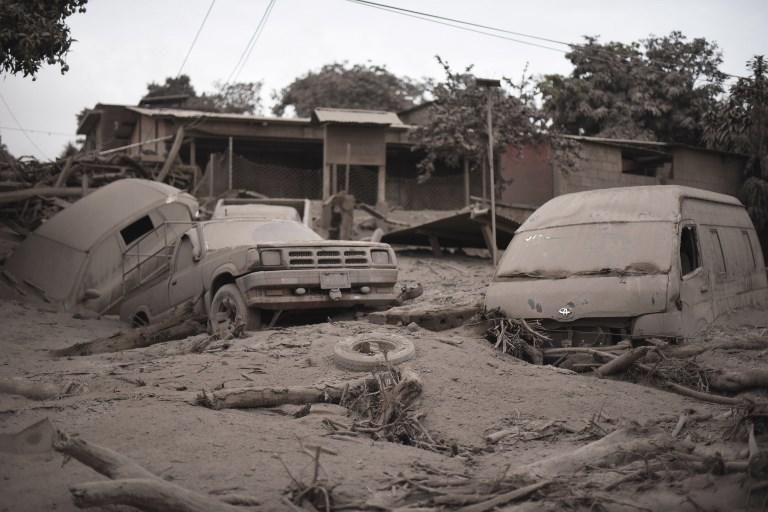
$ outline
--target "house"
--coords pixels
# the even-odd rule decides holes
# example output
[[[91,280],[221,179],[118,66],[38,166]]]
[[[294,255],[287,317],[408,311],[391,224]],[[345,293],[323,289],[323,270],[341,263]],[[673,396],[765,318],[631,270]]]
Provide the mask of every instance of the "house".
[[[77,133],[86,136],[85,149],[103,154],[123,152],[158,172],[166,163],[191,174],[191,187],[198,196],[216,196],[229,189],[250,189],[272,197],[303,197],[323,200],[338,191],[349,190],[358,200],[371,204],[387,204],[405,209],[454,210],[491,196],[485,173],[439,165],[430,180],[423,183],[418,180],[419,153],[414,150],[408,132],[429,118],[430,103],[397,114],[390,112],[317,108],[311,118],[290,119],[242,114],[216,113],[166,107],[181,100],[173,96],[139,106],[98,104],[82,118]],[[546,144],[505,150],[496,156],[496,197],[500,204],[531,209],[560,194],[597,188],[670,183],[689,186],[735,195],[739,189],[745,156],[677,144],[574,136],[566,136],[579,156],[573,169],[560,166],[552,147]]]

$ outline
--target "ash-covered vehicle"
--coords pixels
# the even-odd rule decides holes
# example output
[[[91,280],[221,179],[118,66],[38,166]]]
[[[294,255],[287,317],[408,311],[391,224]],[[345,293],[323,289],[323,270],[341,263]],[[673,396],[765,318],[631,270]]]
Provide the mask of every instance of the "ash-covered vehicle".
[[[319,235],[300,222],[289,220],[263,220],[244,218],[221,218],[197,223],[180,238],[173,251],[169,273],[135,292],[121,306],[121,318],[135,325],[157,321],[185,303],[193,303],[198,313],[206,313],[213,331],[220,333],[241,324],[248,330],[258,329],[267,318],[274,319],[286,310],[311,310],[385,306],[396,302],[395,286],[398,274],[396,256],[389,244],[352,241],[323,240]]]

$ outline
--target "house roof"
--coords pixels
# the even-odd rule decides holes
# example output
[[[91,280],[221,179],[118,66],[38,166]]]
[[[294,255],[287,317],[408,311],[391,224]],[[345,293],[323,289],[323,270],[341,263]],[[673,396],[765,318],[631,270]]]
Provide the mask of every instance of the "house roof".
[[[398,116],[392,112],[367,110],[349,109],[321,108],[316,108],[312,115],[312,121],[320,123],[336,123],[353,124],[374,125],[400,127],[405,127]]]
[[[691,198],[729,205],[741,206],[740,202],[732,196],[690,187],[671,185],[616,187],[566,194],[551,199],[532,214],[521,227],[519,231],[529,231],[557,226],[613,222],[664,221],[675,222],[679,218],[681,201],[685,198]]]
[[[172,108],[150,108],[131,106],[124,106],[128,110],[151,117],[161,117],[183,119],[198,119],[247,122],[261,122],[295,124],[308,124],[310,120],[307,118],[285,118],[257,116],[249,114],[223,113],[184,109]]]
[[[634,149],[646,149],[660,151],[664,151],[676,148],[682,148],[719,154],[740,157],[745,157],[749,156],[741,153],[737,153],[673,142],[648,141],[629,139],[610,138],[589,136],[561,135],[561,137],[582,142],[588,142],[618,147],[624,147]]]

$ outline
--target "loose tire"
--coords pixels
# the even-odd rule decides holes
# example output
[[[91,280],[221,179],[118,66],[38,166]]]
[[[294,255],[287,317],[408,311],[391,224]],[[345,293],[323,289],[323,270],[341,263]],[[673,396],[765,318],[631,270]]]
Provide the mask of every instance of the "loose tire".
[[[261,326],[261,319],[259,311],[248,307],[240,291],[235,284],[225,284],[218,289],[213,298],[211,304],[209,318],[212,334],[225,335],[234,330],[237,325],[242,324],[245,330],[258,330]]]
[[[342,368],[355,371],[368,371],[383,367],[387,364],[396,365],[414,358],[415,354],[415,347],[412,341],[404,337],[392,334],[378,334],[359,337],[350,337],[336,343],[334,347],[334,360],[337,365]]]

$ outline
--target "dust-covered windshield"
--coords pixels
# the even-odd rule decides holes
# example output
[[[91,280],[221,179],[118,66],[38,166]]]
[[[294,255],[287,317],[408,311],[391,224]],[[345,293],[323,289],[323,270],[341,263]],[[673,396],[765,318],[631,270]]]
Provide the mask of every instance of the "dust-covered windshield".
[[[500,262],[497,275],[501,277],[542,278],[563,278],[575,275],[633,275],[666,272],[670,271],[675,239],[675,225],[669,222],[631,222],[627,223],[604,223],[567,226],[520,232],[516,234]]]
[[[276,242],[310,241],[323,240],[319,235],[301,223],[293,221],[275,221],[229,220],[231,221],[211,222],[204,224],[203,228],[205,241],[209,250],[214,250],[230,247],[258,245],[259,243]]]

